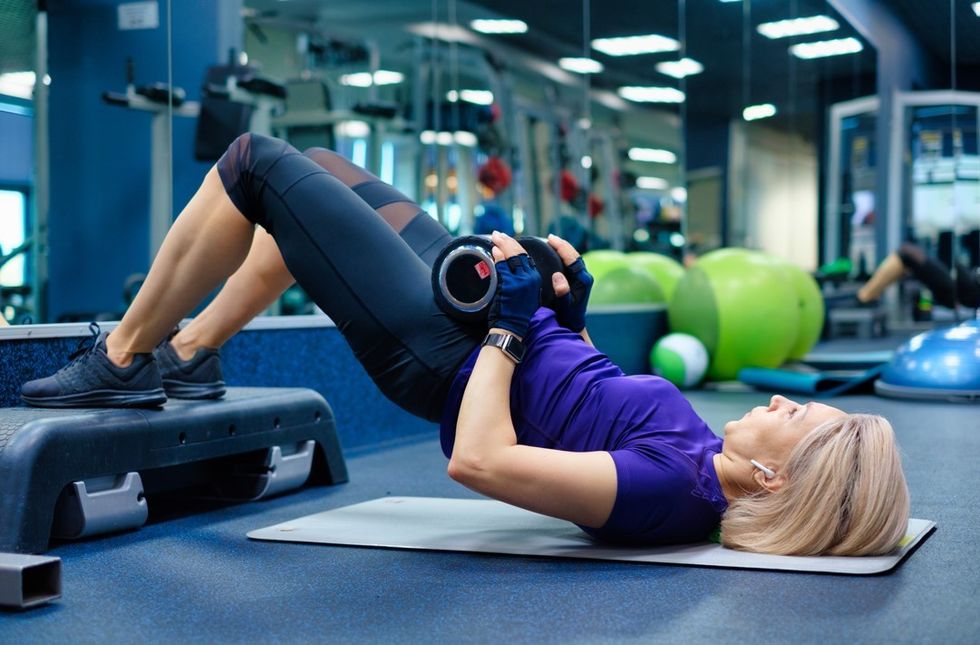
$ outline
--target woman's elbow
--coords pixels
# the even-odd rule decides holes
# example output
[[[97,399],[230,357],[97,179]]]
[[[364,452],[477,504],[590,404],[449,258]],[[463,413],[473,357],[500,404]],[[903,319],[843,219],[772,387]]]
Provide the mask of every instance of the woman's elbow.
[[[459,483],[471,488],[477,486],[480,481],[486,478],[490,470],[488,461],[485,457],[471,453],[462,453],[458,450],[455,450],[448,464],[447,471],[450,478]]]

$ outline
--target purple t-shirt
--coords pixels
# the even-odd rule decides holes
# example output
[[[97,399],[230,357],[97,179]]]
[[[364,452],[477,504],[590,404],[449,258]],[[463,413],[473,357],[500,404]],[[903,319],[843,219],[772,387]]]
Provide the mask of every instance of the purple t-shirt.
[[[721,451],[722,442],[695,413],[690,404],[670,382],[652,375],[627,376],[605,356],[582,340],[580,336],[558,325],[553,311],[541,307],[533,317],[525,342],[527,354],[515,372],[510,393],[511,414],[519,444],[572,451],[609,451],[617,471],[617,492],[613,510],[604,527],[582,529],[601,539],[620,543],[664,544],[690,542],[707,538],[716,528],[727,505],[711,457]],[[451,454],[461,400],[480,349],[476,349],[460,369],[450,389],[441,424],[441,447],[448,458]]]

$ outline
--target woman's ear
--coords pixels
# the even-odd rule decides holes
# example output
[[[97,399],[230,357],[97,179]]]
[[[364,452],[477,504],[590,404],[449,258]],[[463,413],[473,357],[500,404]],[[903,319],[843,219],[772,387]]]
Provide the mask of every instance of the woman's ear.
[[[767,477],[763,471],[756,469],[753,474],[753,479],[760,489],[770,493],[776,492],[782,488],[787,483],[786,478],[778,471],[774,477]]]

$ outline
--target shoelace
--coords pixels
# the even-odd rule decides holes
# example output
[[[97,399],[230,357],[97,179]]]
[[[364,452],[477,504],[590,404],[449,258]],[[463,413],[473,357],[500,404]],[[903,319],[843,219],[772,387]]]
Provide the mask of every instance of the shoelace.
[[[100,327],[95,321],[88,324],[91,336],[80,341],[73,352],[69,357],[70,364],[74,364],[79,359],[93,350],[101,333]]]

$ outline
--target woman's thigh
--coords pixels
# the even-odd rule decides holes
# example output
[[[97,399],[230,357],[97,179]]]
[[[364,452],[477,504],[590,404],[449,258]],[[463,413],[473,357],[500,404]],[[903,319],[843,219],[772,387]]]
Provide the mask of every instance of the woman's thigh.
[[[409,412],[431,420],[437,420],[456,369],[479,342],[486,330],[464,325],[442,313],[432,297],[429,267],[384,219],[338,179],[282,141],[248,134],[251,140],[233,146],[235,158],[219,162],[227,191],[245,215],[272,234],[292,275],[322,310],[332,318],[359,360],[383,393]]]

